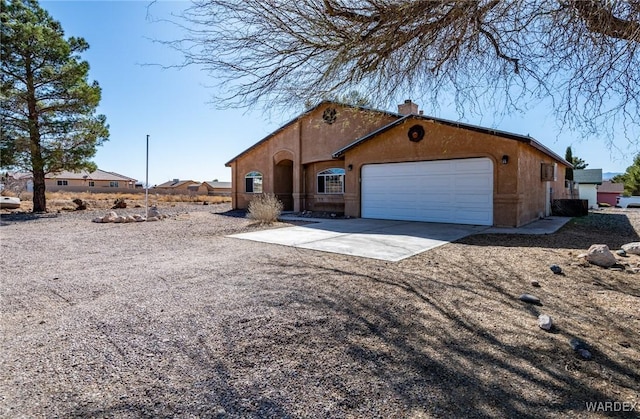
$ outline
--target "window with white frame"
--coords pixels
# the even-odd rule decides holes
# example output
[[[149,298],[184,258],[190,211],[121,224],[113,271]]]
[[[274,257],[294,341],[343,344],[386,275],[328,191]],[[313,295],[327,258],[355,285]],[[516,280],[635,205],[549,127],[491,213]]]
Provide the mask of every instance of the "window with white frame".
[[[245,191],[248,193],[263,193],[263,188],[262,186],[263,182],[263,177],[261,173],[256,171],[252,171],[245,176]]]
[[[88,184],[89,187],[95,187],[95,182],[93,181],[89,181]]]
[[[341,168],[331,168],[322,171],[318,173],[317,178],[317,189],[318,193],[323,194],[340,194],[344,193],[344,180],[345,170]]]
[[[68,181],[66,180],[58,180],[57,183],[58,186],[66,186],[68,185]]]
[[[110,181],[110,187],[114,187],[115,188],[119,187],[119,182],[117,181]]]

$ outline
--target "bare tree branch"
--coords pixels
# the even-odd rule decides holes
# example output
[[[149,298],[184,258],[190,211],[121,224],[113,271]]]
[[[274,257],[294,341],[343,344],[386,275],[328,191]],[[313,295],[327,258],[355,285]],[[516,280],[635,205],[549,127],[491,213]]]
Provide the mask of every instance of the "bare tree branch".
[[[387,106],[406,95],[422,102],[426,108],[436,108],[443,97],[453,97],[462,118],[464,112],[482,113],[489,108],[502,115],[548,100],[560,125],[580,129],[586,135],[601,135],[613,142],[617,136],[626,135],[635,143],[640,135],[640,58],[638,52],[640,41],[640,0],[613,1],[595,0],[414,0],[299,0],[295,2],[280,0],[196,0],[176,23],[184,33],[184,38],[162,41],[181,53],[185,60],[177,67],[195,65],[208,71],[221,93],[216,99],[222,106],[296,106],[358,90],[375,106]],[[614,131],[621,124],[624,134]]]

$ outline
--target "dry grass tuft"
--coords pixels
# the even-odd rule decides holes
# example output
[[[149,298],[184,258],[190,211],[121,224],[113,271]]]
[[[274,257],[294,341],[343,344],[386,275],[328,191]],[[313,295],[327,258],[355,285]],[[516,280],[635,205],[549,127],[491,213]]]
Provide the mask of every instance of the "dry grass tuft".
[[[54,211],[63,210],[66,208],[76,208],[73,204],[73,199],[80,199],[86,202],[88,209],[110,209],[115,201],[119,199],[124,199],[128,207],[134,207],[137,205],[144,206],[145,198],[145,193],[101,193],[79,192],[46,192],[47,206],[48,211]],[[218,204],[232,201],[230,197],[201,195],[166,195],[149,193],[149,205],[157,205],[161,203],[197,203]],[[21,211],[31,211],[32,207],[32,193],[21,193]]]
[[[278,218],[283,210],[283,203],[273,194],[259,194],[249,204],[247,217],[258,222],[260,224],[271,224],[277,222]]]

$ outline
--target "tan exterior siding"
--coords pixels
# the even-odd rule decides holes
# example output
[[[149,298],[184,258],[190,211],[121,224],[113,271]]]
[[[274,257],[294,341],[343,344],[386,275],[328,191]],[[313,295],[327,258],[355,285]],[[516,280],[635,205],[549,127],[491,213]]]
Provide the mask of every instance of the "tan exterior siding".
[[[508,139],[447,126],[427,121],[418,123],[425,128],[425,138],[417,143],[409,141],[407,134],[409,128],[417,123],[414,119],[405,122],[369,141],[345,153],[345,166],[353,165],[353,172],[347,172],[347,181],[345,197],[346,206],[345,214],[356,217],[361,216],[360,199],[360,175],[362,166],[366,164],[423,161],[487,157],[491,159],[495,170],[494,179],[494,221],[496,225],[513,225],[517,216],[512,206],[517,194],[517,142]],[[503,155],[509,155],[509,164],[503,165],[501,161]]]
[[[328,103],[324,103],[285,126],[266,139],[244,152],[228,164],[232,170],[232,204],[234,208],[246,208],[254,194],[245,192],[245,175],[256,170],[263,175],[263,192],[277,194],[290,209],[338,212],[355,217],[361,217],[361,172],[364,165],[371,164],[478,158],[489,158],[493,164],[493,224],[497,226],[520,226],[548,214],[550,199],[567,198],[564,184],[565,162],[551,151],[540,151],[541,145],[530,138],[507,133],[496,132],[479,127],[462,126],[417,115],[401,119],[398,115]],[[317,173],[330,168],[341,168],[345,170],[344,194],[332,194],[318,193]],[[557,164],[556,180],[542,182],[541,167],[542,163]],[[417,142],[409,141],[408,130],[415,125],[423,126],[425,133],[424,138]],[[330,124],[323,120],[323,112],[332,107],[336,109],[336,120]],[[333,158],[334,153],[344,148],[345,152],[340,152],[340,158]],[[503,163],[505,155],[508,161]]]
[[[518,218],[520,221],[519,225],[535,220],[542,216],[550,215],[549,211],[550,205],[550,200],[569,198],[568,193],[565,187],[565,177],[566,167],[558,163],[556,168],[556,176],[554,181],[543,181],[541,176],[542,164],[556,164],[557,162],[552,159],[540,151],[528,146],[525,144],[520,144],[520,154],[519,171],[517,175],[519,196],[518,203]]]
[[[83,192],[81,191],[98,192],[105,192],[121,190],[127,190],[134,189],[135,187],[134,183],[125,181],[92,180],[70,179],[45,179],[45,184],[46,190],[51,192],[64,191]],[[111,182],[117,182],[117,186],[112,185]],[[59,181],[66,184],[58,185]]]
[[[332,158],[332,152],[349,144],[358,138],[393,121],[395,117],[388,115],[381,116],[379,112],[358,110],[343,106],[329,105],[316,109],[304,118],[291,124],[285,129],[277,132],[267,141],[257,145],[239,159],[231,162],[233,190],[231,194],[233,208],[246,208],[254,194],[245,192],[245,176],[252,171],[262,172],[264,192],[278,192],[276,177],[277,165],[286,159],[292,161],[292,187],[293,211],[307,210],[344,212],[344,200],[342,196],[316,193],[316,176],[319,171],[332,167],[344,168],[341,161]],[[327,107],[336,108],[336,121],[332,124],[326,123],[322,117]],[[281,167],[280,174],[284,171]]]

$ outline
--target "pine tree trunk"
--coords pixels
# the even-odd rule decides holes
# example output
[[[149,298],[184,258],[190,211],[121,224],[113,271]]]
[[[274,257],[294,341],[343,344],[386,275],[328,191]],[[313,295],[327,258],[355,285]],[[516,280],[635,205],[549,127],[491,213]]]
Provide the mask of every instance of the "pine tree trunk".
[[[43,170],[35,171],[34,169],[33,178],[33,213],[45,212],[46,210],[45,181],[45,175]]]

